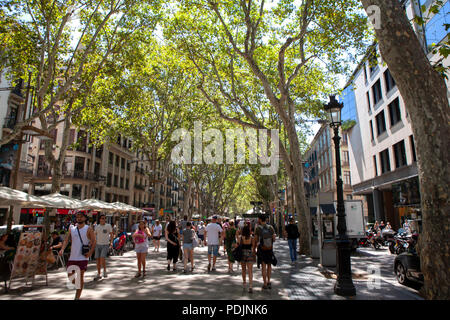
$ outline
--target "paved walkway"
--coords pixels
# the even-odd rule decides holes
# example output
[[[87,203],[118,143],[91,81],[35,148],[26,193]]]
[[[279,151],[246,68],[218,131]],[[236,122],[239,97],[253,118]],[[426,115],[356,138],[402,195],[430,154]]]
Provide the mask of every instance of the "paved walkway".
[[[161,252],[154,252],[151,246],[147,258],[147,275],[145,279],[133,278],[137,270],[135,254],[132,250],[121,256],[110,257],[107,262],[110,277],[97,281],[92,281],[96,274],[95,262],[91,262],[85,275],[85,285],[82,295],[82,300],[102,299],[123,300],[159,299],[212,300],[256,300],[341,299],[387,299],[421,299],[415,290],[398,284],[393,273],[392,265],[394,257],[384,250],[380,251],[365,249],[358,251],[352,259],[353,272],[356,278],[354,282],[358,296],[351,298],[345,298],[335,295],[333,291],[335,280],[331,273],[321,273],[317,260],[300,256],[300,262],[293,266],[290,263],[287,241],[281,240],[275,243],[275,252],[279,262],[273,270],[272,281],[272,290],[261,290],[262,282],[261,270],[254,266],[254,293],[250,294],[242,290],[242,279],[240,270],[235,269],[234,274],[228,274],[227,260],[221,247],[222,256],[217,259],[217,271],[207,274],[207,247],[195,248],[195,260],[196,268],[193,273],[182,274],[182,264],[178,263],[178,271],[167,271],[165,241],[161,241]],[[66,271],[62,268],[48,272],[49,285],[45,287],[45,279],[39,275],[32,290],[18,280],[13,281],[11,290],[8,294],[0,293],[0,300],[32,299],[69,300],[74,299],[74,290],[68,289]],[[380,276],[367,274],[367,265],[380,266]],[[370,289],[367,284],[374,283],[374,279],[380,279],[378,287]]]

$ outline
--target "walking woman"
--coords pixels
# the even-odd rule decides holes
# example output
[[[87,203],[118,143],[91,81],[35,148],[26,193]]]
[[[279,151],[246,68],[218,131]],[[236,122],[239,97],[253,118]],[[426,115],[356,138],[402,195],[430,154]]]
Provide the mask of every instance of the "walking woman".
[[[138,272],[135,277],[141,277],[141,270],[143,271],[142,276],[145,277],[146,275],[146,257],[148,250],[148,239],[151,235],[150,231],[146,226],[145,221],[141,220],[138,225],[138,229],[136,231],[132,236],[135,244],[135,249],[137,256]]]
[[[154,251],[155,251],[159,252],[160,246],[160,241],[162,233],[162,225],[161,225],[159,220],[156,220],[152,231],[153,237]]]
[[[225,243],[226,251],[228,258],[228,264],[229,268],[228,271],[229,273],[233,272],[233,265],[235,261],[232,252],[233,250],[236,246],[236,237],[237,229],[236,229],[234,224],[234,220],[231,220],[228,227],[225,232]]]
[[[170,271],[170,266],[171,260],[173,263],[173,271],[176,271],[176,263],[177,263],[180,251],[180,243],[179,234],[177,230],[176,222],[172,220],[169,223],[165,230],[165,237],[167,241],[167,257],[168,263],[167,270]]]
[[[184,262],[184,273],[188,272],[187,271],[187,267],[188,259],[190,260],[191,266],[191,271],[193,271],[195,267],[194,265],[194,261],[193,250],[194,252],[193,244],[193,240],[195,235],[195,231],[192,228],[191,222],[188,221],[186,224],[186,229],[184,229],[182,236],[183,240]]]
[[[246,288],[246,273],[248,269],[249,287],[248,292],[251,293],[253,292],[252,286],[253,282],[253,264],[255,263],[256,251],[256,245],[254,237],[251,235],[251,231],[250,224],[246,223],[243,228],[242,233],[238,240],[238,244],[242,244],[242,257],[241,261],[243,284],[243,290],[247,289]]]

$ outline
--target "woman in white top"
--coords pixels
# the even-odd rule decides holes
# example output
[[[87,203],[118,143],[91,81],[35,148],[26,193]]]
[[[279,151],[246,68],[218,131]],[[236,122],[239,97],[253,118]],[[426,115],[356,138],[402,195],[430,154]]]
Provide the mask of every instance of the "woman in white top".
[[[161,225],[159,220],[157,220],[156,219],[155,224],[152,229],[153,240],[154,250],[154,251],[159,252],[160,245],[160,241],[162,234],[162,225]]]

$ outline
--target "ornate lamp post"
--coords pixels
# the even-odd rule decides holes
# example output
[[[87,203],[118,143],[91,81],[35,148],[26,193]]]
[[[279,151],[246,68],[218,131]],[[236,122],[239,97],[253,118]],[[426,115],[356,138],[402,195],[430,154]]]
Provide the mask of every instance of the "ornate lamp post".
[[[330,96],[330,102],[323,107],[329,114],[330,125],[334,131],[334,135],[333,139],[335,146],[336,168],[337,205],[337,209],[338,225],[337,223],[338,234],[336,238],[337,248],[337,280],[334,289],[335,293],[342,296],[352,296],[356,295],[356,290],[352,282],[350,252],[351,254],[350,242],[347,236],[346,219],[343,190],[343,182],[341,178],[340,140],[339,133],[339,128],[341,124],[341,111],[343,107],[343,103],[339,103],[334,96]]]

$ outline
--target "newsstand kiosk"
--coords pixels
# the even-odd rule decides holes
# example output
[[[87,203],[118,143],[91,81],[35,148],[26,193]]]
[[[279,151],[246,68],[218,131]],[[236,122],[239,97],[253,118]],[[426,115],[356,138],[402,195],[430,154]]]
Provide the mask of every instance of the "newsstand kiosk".
[[[314,259],[319,259],[320,257],[319,233],[319,225],[318,220],[317,207],[310,207],[311,225],[311,257]]]
[[[320,255],[320,264],[325,267],[336,267],[336,251],[335,228],[335,216],[336,212],[333,203],[327,204],[320,204],[319,207],[318,217],[319,227],[319,233]]]

